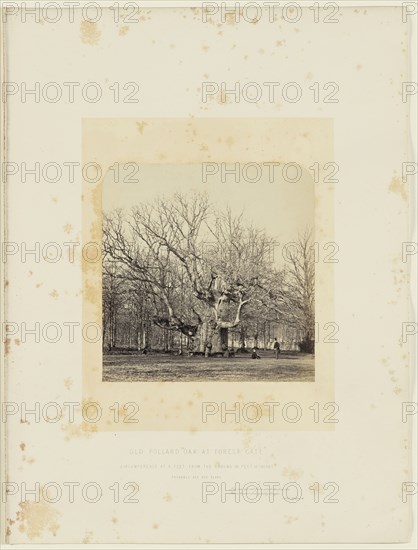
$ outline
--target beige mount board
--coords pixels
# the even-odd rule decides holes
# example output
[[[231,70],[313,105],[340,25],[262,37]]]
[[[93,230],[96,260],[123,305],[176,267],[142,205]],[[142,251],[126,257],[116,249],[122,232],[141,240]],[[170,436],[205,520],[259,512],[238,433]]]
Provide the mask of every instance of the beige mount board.
[[[225,14],[219,5],[132,4],[87,11],[66,9],[24,15],[24,7],[10,6],[2,24],[2,75],[6,100],[3,104],[4,206],[3,291],[3,494],[2,517],[4,543],[16,545],[97,544],[204,544],[339,545],[414,548],[413,497],[416,485],[412,464],[415,370],[411,281],[414,271],[414,217],[415,191],[411,164],[414,86],[414,6],[332,4],[326,8],[305,3],[274,11],[265,6]],[[116,207],[125,211],[179,193],[189,198],[204,192],[215,209],[230,205],[233,214],[243,211],[243,221],[262,229],[279,243],[271,270],[284,268],[282,249],[306,225],[312,225],[315,247],[315,357],[285,347],[276,361],[271,339],[259,346],[260,360],[243,357],[162,356],[157,353],[109,354],[101,338],[105,286],[101,261],[92,261],[92,253],[104,246],[105,214]],[[118,181],[116,168],[138,168],[138,181]],[[282,168],[299,165],[301,177],[294,182]],[[199,377],[199,366],[209,361],[208,373]],[[236,178],[221,171],[238,165]],[[128,323],[130,309],[122,309],[121,318]],[[130,339],[121,331],[117,345]],[[100,167],[97,178],[86,166]],[[152,328],[156,342],[162,329]],[[271,166],[280,167],[271,181]],[[241,312],[248,321],[249,304]]]

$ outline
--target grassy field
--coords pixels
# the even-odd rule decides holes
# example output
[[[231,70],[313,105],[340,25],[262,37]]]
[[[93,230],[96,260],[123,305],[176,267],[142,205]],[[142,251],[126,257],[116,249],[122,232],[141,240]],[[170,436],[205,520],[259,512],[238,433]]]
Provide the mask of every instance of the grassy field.
[[[314,359],[312,355],[295,352],[282,352],[276,361],[273,351],[257,351],[262,358],[258,360],[252,360],[250,354],[241,354],[231,358],[207,358],[196,356],[192,357],[161,354],[135,355],[111,354],[103,356],[103,380],[111,382],[145,382],[149,381],[158,382],[179,381],[183,382],[196,381],[281,381],[314,382]]]

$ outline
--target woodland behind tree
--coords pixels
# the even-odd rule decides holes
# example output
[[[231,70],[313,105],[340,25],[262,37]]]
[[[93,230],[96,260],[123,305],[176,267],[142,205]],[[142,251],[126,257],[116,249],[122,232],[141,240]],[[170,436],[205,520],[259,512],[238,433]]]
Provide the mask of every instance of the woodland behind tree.
[[[225,354],[231,347],[244,350],[247,346],[268,348],[274,336],[285,345],[310,353],[314,352],[314,296],[315,274],[312,233],[306,229],[286,250],[284,267],[278,267],[272,258],[273,239],[262,230],[246,223],[242,215],[233,215],[229,207],[220,212],[214,208],[206,194],[183,195],[178,193],[171,196],[157,199],[152,203],[133,207],[130,211],[116,210],[105,214],[103,221],[103,342],[106,351],[124,348],[143,350],[175,351],[180,353]]]

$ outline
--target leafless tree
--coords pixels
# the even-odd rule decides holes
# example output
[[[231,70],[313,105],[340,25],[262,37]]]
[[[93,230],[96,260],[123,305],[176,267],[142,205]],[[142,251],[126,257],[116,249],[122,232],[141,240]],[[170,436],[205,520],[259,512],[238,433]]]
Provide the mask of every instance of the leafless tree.
[[[121,275],[120,270],[117,264],[113,262],[106,262],[103,267],[102,294],[102,312],[103,321],[102,326],[104,346],[112,350],[116,344],[118,329],[118,314],[124,302],[123,296],[125,292],[126,286],[125,280]]]
[[[267,273],[272,270],[268,262],[269,242],[264,232],[244,224],[241,216],[233,216],[230,210],[215,213],[205,194],[196,194],[190,197],[178,194],[171,197],[158,199],[152,204],[144,204],[132,209],[128,215],[121,211],[113,212],[105,216],[103,228],[105,254],[121,266],[125,280],[144,286],[154,302],[155,308],[154,323],[161,327],[183,333],[193,340],[195,349],[216,352],[223,351],[228,342],[228,330],[239,325],[245,305],[256,300],[261,286],[267,283]]]
[[[300,346],[302,351],[314,352],[315,314],[315,261],[313,235],[311,228],[299,235],[296,241],[286,248],[286,259],[288,263],[284,274],[283,297],[276,310],[279,319],[286,322],[288,326],[296,328],[300,335]]]

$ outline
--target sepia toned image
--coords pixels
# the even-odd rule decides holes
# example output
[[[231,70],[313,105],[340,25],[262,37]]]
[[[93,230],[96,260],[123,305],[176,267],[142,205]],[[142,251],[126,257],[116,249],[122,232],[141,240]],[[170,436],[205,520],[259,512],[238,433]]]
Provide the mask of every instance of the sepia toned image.
[[[315,295],[314,193],[312,177],[293,162],[290,166],[277,163],[234,165],[209,163],[200,165],[155,165],[137,166],[137,183],[130,183],[132,168],[124,164],[116,173],[113,169],[103,183],[103,246],[104,252],[102,284],[103,332],[103,381],[191,381],[195,380],[252,381],[314,381]]]
[[[418,94],[416,51],[418,12],[416,0],[309,2],[154,0],[103,3],[86,0],[45,2],[15,0],[0,7],[2,121],[0,286],[1,348],[1,543],[7,548],[108,548],[296,548],[417,550],[417,500],[416,287],[418,251],[416,228],[416,101]]]
[[[319,394],[331,401],[334,389],[333,344],[339,329],[333,318],[333,273],[338,247],[333,238],[332,190],[317,185],[319,165],[322,178],[331,178],[338,169],[332,161],[332,122],[328,119],[198,119],[88,119],[83,122],[83,164],[97,163],[99,175],[84,182],[83,217],[83,247],[101,250],[100,261],[83,256],[84,324],[101,327],[101,341],[83,342],[84,392],[111,406],[115,397],[126,402],[140,398],[147,401],[147,412],[138,424],[118,425],[119,430],[157,429],[189,426],[191,417],[200,430],[227,429],[230,424],[214,417],[207,421],[202,414],[202,402],[218,399],[243,401],[249,386],[254,399],[276,398],[285,386],[287,397],[310,406]],[[270,423],[267,404],[260,419],[266,429],[334,429],[333,423],[319,425],[307,416],[297,425]],[[177,410],[174,416],[167,413],[182,395],[185,399],[193,393],[201,397],[190,401],[189,410]],[[109,418],[104,415],[95,428],[109,430]]]

